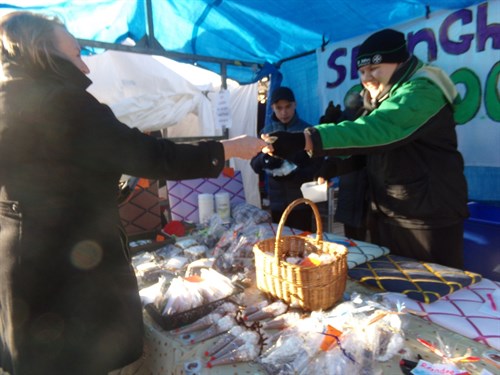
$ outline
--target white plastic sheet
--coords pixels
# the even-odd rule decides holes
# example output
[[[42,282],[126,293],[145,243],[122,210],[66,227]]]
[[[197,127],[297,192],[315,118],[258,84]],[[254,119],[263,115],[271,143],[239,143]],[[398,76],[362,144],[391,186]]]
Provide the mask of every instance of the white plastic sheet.
[[[89,78],[94,82],[87,90],[102,102],[110,106],[118,118],[130,127],[135,127],[144,132],[162,130],[165,137],[222,136],[222,130],[216,128],[213,100],[221,89],[222,81],[220,76],[207,70],[161,57],[114,51],[107,52],[83,58],[91,71]],[[257,135],[257,84],[240,86],[237,82],[228,80],[227,84],[230,95],[232,125],[228,132],[230,137],[246,134]],[[230,166],[242,172],[246,201],[260,207],[260,194],[258,188],[258,177],[245,160],[233,159]]]

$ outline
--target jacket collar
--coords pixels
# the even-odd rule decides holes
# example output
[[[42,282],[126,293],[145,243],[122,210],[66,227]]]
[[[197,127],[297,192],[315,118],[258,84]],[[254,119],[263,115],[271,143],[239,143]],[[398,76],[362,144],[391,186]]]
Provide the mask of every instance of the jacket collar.
[[[276,115],[273,111],[271,118],[271,120],[275,123],[276,123],[280,124],[286,128],[290,127],[300,120],[299,119],[297,112],[295,111],[294,115],[290,121],[290,122],[286,124],[281,122],[276,116]]]
[[[407,61],[398,66],[398,67],[393,74],[389,82],[389,89],[391,89],[394,85],[408,81],[416,71],[422,64],[416,56],[412,55]]]
[[[55,70],[48,66],[48,65],[44,68],[30,64],[20,63],[19,61],[11,60],[4,62],[3,67],[8,77],[16,78],[29,77],[36,79],[50,79],[55,80],[68,87],[75,86],[79,88],[86,89],[91,85],[92,81],[71,62],[59,56],[52,56],[54,62]]]

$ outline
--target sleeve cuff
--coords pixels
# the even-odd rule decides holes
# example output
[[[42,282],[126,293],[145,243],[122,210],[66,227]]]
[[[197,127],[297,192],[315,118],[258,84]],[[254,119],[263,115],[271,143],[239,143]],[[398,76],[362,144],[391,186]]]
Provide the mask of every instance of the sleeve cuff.
[[[323,150],[322,142],[320,134],[317,129],[313,127],[309,127],[305,129],[305,131],[310,137],[313,145],[313,149],[309,151],[307,151],[308,155],[312,158],[313,157],[324,156],[325,154]]]

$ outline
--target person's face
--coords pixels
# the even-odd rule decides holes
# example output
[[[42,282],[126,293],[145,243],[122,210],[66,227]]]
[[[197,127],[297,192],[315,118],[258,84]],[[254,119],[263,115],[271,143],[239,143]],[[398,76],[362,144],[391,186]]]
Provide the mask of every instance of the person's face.
[[[80,46],[76,40],[65,28],[61,27],[56,27],[54,30],[54,35],[56,40],[56,44],[58,51],[62,57],[68,60],[74,64],[81,72],[85,74],[89,74],[90,70],[81,57],[80,50]]]
[[[360,75],[361,82],[365,89],[369,92],[372,99],[374,99],[389,85],[389,81],[399,64],[397,63],[383,63],[379,64],[372,64],[361,67],[358,71]]]
[[[279,100],[272,105],[273,110],[276,116],[279,121],[285,124],[288,124],[292,119],[295,113],[296,105],[296,103],[285,100]]]

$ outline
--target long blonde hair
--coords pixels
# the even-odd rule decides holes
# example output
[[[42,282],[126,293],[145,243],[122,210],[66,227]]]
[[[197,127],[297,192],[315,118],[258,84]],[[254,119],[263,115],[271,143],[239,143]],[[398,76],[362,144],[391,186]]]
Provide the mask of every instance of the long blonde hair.
[[[44,68],[48,67],[55,69],[53,57],[57,53],[56,40],[54,34],[55,27],[61,27],[65,28],[64,24],[56,17],[50,17],[45,15],[22,11],[5,14],[0,20],[0,59],[2,63],[6,61],[14,61]]]

